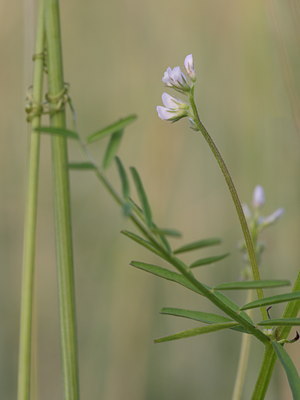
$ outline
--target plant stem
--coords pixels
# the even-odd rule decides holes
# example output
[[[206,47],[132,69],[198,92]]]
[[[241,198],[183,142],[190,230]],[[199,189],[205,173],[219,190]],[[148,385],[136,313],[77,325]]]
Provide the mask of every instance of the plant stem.
[[[44,19],[43,0],[39,0],[39,5],[35,51],[35,58],[33,80],[31,116],[31,127],[29,155],[27,194],[24,229],[22,289],[21,300],[20,336],[19,353],[18,380],[18,400],[30,400],[32,345],[32,328],[33,313],[34,279],[36,243],[37,200],[38,195],[39,160],[40,146],[40,134],[34,130],[40,125],[41,116],[39,110],[43,94],[43,74],[44,30]]]
[[[264,344],[269,341],[268,337],[264,334],[241,315],[223,302],[216,294],[217,292],[197,280],[187,266],[183,264],[183,262],[171,254],[155,240],[151,232],[148,231],[139,220],[142,216],[138,214],[139,215],[130,215],[129,218],[135,225],[145,236],[153,244],[160,249],[161,253],[164,255],[164,259],[169,262],[199,290],[213,303],[228,315],[243,326],[246,329],[254,335],[259,340]],[[91,162],[95,165],[95,173],[98,178],[115,200],[117,204],[122,205],[123,201],[97,165],[88,150],[84,142],[80,139],[80,144],[83,151]]]
[[[254,391],[252,396],[252,400],[260,400],[264,399],[267,390],[273,371],[276,359],[276,355],[272,345],[266,345],[264,357]],[[299,312],[300,306],[300,301],[290,301],[287,305],[283,314],[283,318],[292,318],[297,317]],[[277,334],[280,339],[286,339],[290,333],[291,327],[287,326],[286,327],[282,327],[277,330]],[[299,272],[293,288],[293,292],[300,290],[300,274]]]
[[[190,103],[193,111],[194,117],[194,121],[198,129],[202,134],[204,138],[208,144],[214,156],[218,163],[226,182],[232,197],[244,236],[247,249],[252,270],[253,278],[255,280],[260,280],[260,275],[257,263],[255,251],[253,243],[246,219],[243,211],[239,197],[232,179],[224,160],[219,151],[216,145],[203,124],[202,123],[199,117],[198,111],[194,99],[193,89],[190,95]],[[264,296],[262,289],[257,289],[257,295],[259,299],[262,299]],[[267,314],[266,309],[262,306],[261,311],[263,319],[267,319]]]
[[[242,340],[239,359],[238,368],[235,383],[232,400],[240,400],[242,395],[244,386],[249,357],[250,348],[251,344],[251,335],[247,334],[242,334]],[[253,290],[249,290],[247,297],[246,303],[253,301]],[[250,317],[252,313],[250,309],[248,314]]]
[[[62,355],[64,378],[65,396],[65,400],[79,400],[79,392],[78,363],[75,304],[75,292],[73,258],[69,179],[67,145],[65,138],[57,135],[52,138],[52,148],[54,191],[55,226],[57,257],[59,292],[59,302],[60,314]],[[46,24],[46,33],[48,60],[49,98],[51,107],[50,120],[51,126],[55,127],[64,128],[66,124],[65,119],[64,93],[65,88],[64,84],[59,13],[59,4],[58,0],[46,0],[46,8],[45,12]]]

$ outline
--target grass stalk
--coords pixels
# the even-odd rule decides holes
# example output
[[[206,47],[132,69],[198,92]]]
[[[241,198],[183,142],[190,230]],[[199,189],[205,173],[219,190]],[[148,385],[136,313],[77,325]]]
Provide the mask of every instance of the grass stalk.
[[[240,400],[242,397],[245,381],[248,364],[251,344],[252,336],[248,334],[242,334],[242,339],[240,352],[237,372],[232,398],[232,400]],[[249,290],[246,301],[246,303],[253,301],[253,290]],[[252,311],[250,309],[248,313],[251,318]]]
[[[266,392],[268,388],[273,371],[276,359],[277,359],[274,349],[271,345],[266,345],[264,356],[259,374],[253,394],[251,400],[260,400],[264,399]],[[300,308],[300,301],[292,301],[287,304],[285,310],[283,314],[283,318],[293,318],[298,316]],[[277,329],[277,336],[281,339],[287,339],[291,329],[290,325],[285,327],[281,327]],[[299,272],[293,288],[293,292],[300,290],[300,274]]]
[[[33,305],[34,291],[34,281],[36,241],[37,202],[38,196],[39,163],[40,149],[40,134],[34,130],[40,125],[41,116],[40,109],[43,94],[44,40],[44,17],[43,0],[39,0],[39,5],[35,51],[32,96],[29,114],[29,120],[31,120],[31,127],[29,151],[28,172],[27,193],[24,228],[23,251],[23,262],[20,323],[19,359],[18,370],[18,400],[29,400],[31,391],[32,338]]]
[[[79,384],[75,303],[75,293],[71,218],[70,195],[67,145],[66,138],[55,134],[52,139],[52,150],[54,193],[55,227],[59,293],[60,322],[61,328],[61,341],[65,396],[65,400],[79,400]],[[65,104],[66,95],[63,74],[62,51],[60,27],[59,6],[58,0],[45,0],[45,19],[48,62],[48,80],[49,88],[48,97],[50,104],[50,125],[54,127],[66,128]]]

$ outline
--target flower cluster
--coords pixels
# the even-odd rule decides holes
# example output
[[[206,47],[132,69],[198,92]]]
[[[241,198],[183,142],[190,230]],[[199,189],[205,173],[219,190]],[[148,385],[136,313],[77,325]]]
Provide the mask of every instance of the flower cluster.
[[[253,211],[250,211],[249,207],[245,204],[243,205],[243,209],[245,216],[249,223],[250,227],[255,226],[258,231],[260,231],[265,228],[273,224],[281,217],[284,212],[283,208],[278,209],[268,216],[260,216],[260,209],[264,206],[265,202],[265,195],[264,190],[262,186],[259,185],[255,187],[253,194],[252,205]]]
[[[162,81],[166,86],[186,95],[190,93],[196,80],[196,76],[194,66],[193,58],[192,54],[185,57],[184,65],[187,75],[184,74],[179,66],[172,68],[168,67],[163,76]],[[163,93],[162,97],[162,101],[165,106],[157,106],[157,111],[158,115],[162,120],[166,120],[174,122],[184,117],[188,117],[190,114],[189,110],[190,108],[189,104],[177,98],[173,97],[166,93]]]
[[[262,263],[261,262],[261,257],[263,252],[265,248],[264,243],[259,241],[259,235],[262,230],[267,227],[275,223],[282,215],[284,211],[281,207],[267,217],[261,215],[261,209],[265,203],[265,195],[264,190],[262,186],[259,185],[255,187],[253,194],[251,211],[247,204],[243,204],[243,208],[244,214],[248,222],[250,231],[253,241],[257,258],[258,264]],[[248,279],[252,279],[252,272],[249,263],[249,258],[245,242],[241,242],[239,247],[243,254],[244,261],[246,262],[246,266],[242,273],[242,278],[247,280]]]

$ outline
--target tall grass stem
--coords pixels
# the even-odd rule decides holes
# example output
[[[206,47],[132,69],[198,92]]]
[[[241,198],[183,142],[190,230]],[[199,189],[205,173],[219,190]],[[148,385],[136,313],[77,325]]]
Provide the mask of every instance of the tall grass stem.
[[[67,142],[65,137],[54,135],[52,139],[52,152],[54,192],[55,230],[58,274],[60,319],[61,331],[61,341],[65,396],[65,400],[79,400],[79,380],[75,301],[75,292],[72,237],[70,196],[68,162]],[[51,107],[50,114],[50,125],[54,127],[65,128],[66,124],[65,107],[65,100],[67,96],[65,89],[63,74],[62,49],[60,28],[59,5],[58,0],[45,0],[45,13],[46,35],[48,62],[48,79],[49,89],[48,96]]]
[[[40,134],[34,130],[40,125],[41,116],[38,111],[41,103],[43,94],[44,40],[44,15],[43,0],[39,0],[39,5],[35,51],[33,81],[31,105],[31,127],[29,151],[28,172],[27,193],[24,228],[23,253],[23,262],[20,323],[19,359],[18,370],[18,400],[30,400],[30,394],[32,354],[32,330],[33,312],[34,282],[36,243],[37,208],[38,196],[39,163],[40,151]]]

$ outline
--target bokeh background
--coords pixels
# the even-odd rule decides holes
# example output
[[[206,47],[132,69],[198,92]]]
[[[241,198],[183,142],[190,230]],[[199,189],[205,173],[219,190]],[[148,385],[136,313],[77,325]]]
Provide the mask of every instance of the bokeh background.
[[[210,284],[239,279],[242,263],[237,247],[241,231],[222,177],[204,141],[190,130],[185,120],[172,125],[157,119],[155,106],[161,103],[162,75],[167,66],[182,65],[185,56],[193,52],[198,76],[196,95],[201,117],[226,159],[242,200],[250,202],[254,185],[263,184],[267,195],[266,215],[282,205],[286,211],[284,217],[275,227],[266,231],[263,238],[267,246],[261,276],[294,279],[299,268],[300,134],[300,52],[300,6],[298,0],[241,0],[173,0],[113,0],[109,2],[76,0],[61,3],[65,80],[71,84],[71,94],[77,113],[80,132],[84,136],[130,113],[138,113],[139,120],[128,129],[119,153],[126,166],[134,165],[139,169],[149,196],[157,223],[162,226],[180,229],[185,234],[178,244],[206,237],[219,236],[224,239],[219,251],[230,251],[231,256],[217,265],[201,269],[199,277]],[[169,400],[230,399],[236,370],[241,335],[233,332],[225,332],[154,346],[153,338],[196,326],[194,322],[160,315],[161,306],[170,306],[215,311],[204,299],[181,288],[129,267],[131,259],[155,262],[155,258],[118,233],[131,225],[91,173],[72,173],[72,201],[82,399],[121,400]],[[1,89],[0,104],[0,170],[1,196],[0,213],[1,295],[0,362],[0,399],[16,399],[17,362],[24,204],[26,183],[28,131],[25,121],[24,100],[31,81],[36,5],[33,0],[0,3]],[[45,135],[42,142],[35,316],[34,399],[50,400],[63,398],[60,360],[56,270],[54,249],[50,141]],[[285,376],[278,366],[266,399],[271,400],[291,399]],[[251,352],[251,365],[246,382],[244,399],[249,399],[259,369],[262,347],[255,343]],[[299,343],[287,348],[299,367]],[[75,144],[70,142],[70,159],[83,159]],[[104,143],[93,145],[93,153],[100,161]],[[272,316],[279,316],[281,307],[273,307]],[[238,294],[234,298],[242,304],[245,294]],[[118,185],[113,167],[109,177]]]

